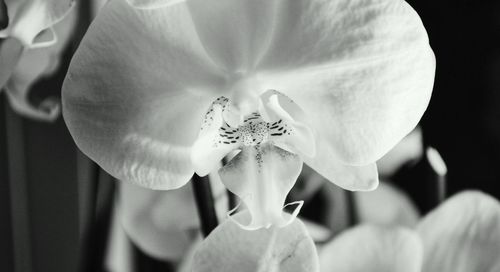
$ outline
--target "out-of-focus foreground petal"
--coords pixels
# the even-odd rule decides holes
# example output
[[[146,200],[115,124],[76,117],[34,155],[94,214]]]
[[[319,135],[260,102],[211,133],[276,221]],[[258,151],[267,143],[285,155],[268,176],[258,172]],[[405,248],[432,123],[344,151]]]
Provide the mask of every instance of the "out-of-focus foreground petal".
[[[418,15],[406,2],[398,0],[383,1],[379,0],[361,1],[344,0],[338,1],[317,0],[313,1],[284,1],[277,14],[279,18],[273,26],[273,38],[269,48],[258,67],[258,76],[265,88],[273,88],[291,97],[310,117],[310,125],[317,131],[317,139],[318,153],[315,159],[305,161],[327,179],[337,182],[335,174],[324,161],[332,161],[352,165],[366,165],[380,158],[414,128],[428,105],[433,85],[435,66],[434,55],[428,43],[427,34]]]
[[[286,151],[271,144],[267,143],[259,147],[247,146],[224,166],[219,171],[220,179],[228,189],[239,197],[248,210],[251,217],[250,224],[241,226],[250,229],[255,229],[272,226],[282,226],[290,221],[285,218],[283,210],[286,197],[299,175],[302,168],[302,161],[298,155]],[[293,216],[298,215],[294,212]]]
[[[320,266],[322,272],[399,272],[403,271],[408,272],[420,272],[421,270],[423,255],[422,244],[417,234],[412,231],[402,228],[391,228],[362,225],[346,231],[325,246],[319,251],[320,255]]]
[[[81,150],[111,174],[119,179],[154,189],[173,189],[184,185],[194,173],[190,158],[190,148],[196,137],[206,109],[215,98],[222,94],[215,91],[223,82],[218,70],[207,57],[193,26],[186,6],[182,3],[165,8],[150,10],[134,9],[123,0],[115,0],[108,3],[100,12],[90,27],[74,57],[63,86],[63,115],[73,138]]]
[[[140,9],[152,9],[161,8],[169,5],[173,5],[180,2],[184,2],[186,0],[126,0],[132,7]]]
[[[473,271],[496,272],[500,267],[500,261],[499,257],[500,247],[500,203],[492,197],[480,192],[468,191],[459,194],[451,198],[429,214],[420,222],[417,229],[423,241],[425,256],[425,263],[423,271],[430,272],[468,272]]]
[[[58,35],[59,39],[57,43],[49,47],[30,49],[25,49],[5,86],[7,96],[11,105],[16,112],[26,117],[43,121],[53,121],[60,115],[60,103],[58,99],[52,97],[46,98],[38,105],[34,105],[29,99],[29,94],[34,83],[38,80],[55,72],[58,68],[63,54],[74,32],[78,14],[77,12],[72,12],[53,27],[55,33]],[[46,35],[53,35],[44,31],[41,36]]]
[[[375,190],[370,192],[360,192],[354,194],[356,209],[360,222],[388,226],[398,226],[415,227],[419,221],[420,215],[415,205],[405,193],[385,182],[381,182],[379,187]]]
[[[230,220],[227,220],[217,227],[202,243],[196,251],[193,262],[193,272],[227,272],[231,271],[248,272],[262,271],[311,272],[319,271],[317,253],[314,244],[302,222],[296,219],[289,225],[283,228],[274,227],[252,231],[243,230]],[[246,211],[235,215],[238,221],[250,221],[250,216]]]
[[[42,47],[51,45],[57,40],[57,36],[53,36],[50,41],[44,41],[38,42],[37,37],[41,32],[51,27],[63,19],[70,11],[76,1],[74,0],[4,0],[7,7],[7,9],[9,20],[8,26],[0,31],[0,38],[13,37],[19,40],[25,47]]]
[[[159,259],[170,261],[179,261],[185,254],[199,235],[199,219],[192,190],[192,186],[188,184],[176,190],[168,191],[155,191],[132,184],[121,182],[119,195],[121,219],[123,227],[130,238],[138,247],[149,255]],[[209,176],[215,201],[216,210],[220,219],[224,218],[228,207],[226,191],[216,173]]]

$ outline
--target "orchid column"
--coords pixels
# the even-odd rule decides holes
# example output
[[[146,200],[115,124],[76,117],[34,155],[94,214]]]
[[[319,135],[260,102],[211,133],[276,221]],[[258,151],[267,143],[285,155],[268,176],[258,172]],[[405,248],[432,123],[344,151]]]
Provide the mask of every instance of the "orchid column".
[[[279,216],[286,195],[294,183],[303,161],[329,180],[348,190],[373,190],[379,182],[375,162],[416,126],[427,106],[432,89],[435,65],[433,53],[429,46],[426,32],[419,17],[409,5],[400,0],[340,0],[336,1],[242,0],[130,1],[114,0],[105,6],[90,28],[73,59],[63,87],[63,115],[78,146],[106,170],[119,179],[153,189],[167,190],[179,188],[188,182],[195,171],[202,176],[217,169],[216,164],[232,150],[241,150],[220,172],[223,183],[246,203],[252,216],[251,229],[287,223]]]

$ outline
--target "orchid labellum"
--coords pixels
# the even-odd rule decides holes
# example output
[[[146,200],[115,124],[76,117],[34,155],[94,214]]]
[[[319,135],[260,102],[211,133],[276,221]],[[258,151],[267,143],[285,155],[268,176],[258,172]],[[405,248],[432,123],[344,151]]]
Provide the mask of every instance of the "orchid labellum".
[[[219,169],[218,165],[223,158],[237,153],[219,172],[226,187],[238,195],[246,205],[253,219],[246,227],[253,229],[288,223],[281,214],[285,198],[300,172],[303,161],[333,183],[350,190],[371,190],[377,186],[378,180],[375,162],[415,127],[427,106],[433,85],[435,63],[425,30],[419,17],[409,5],[399,0],[342,0],[334,1],[242,0],[130,1],[137,9],[122,0],[112,0],[105,6],[90,27],[73,59],[63,87],[63,113],[67,124],[79,148],[106,170],[119,179],[154,189],[176,189],[187,183],[195,171],[202,176]]]
[[[11,106],[17,112],[27,117],[39,120],[51,121],[58,117],[60,112],[60,103],[52,98],[45,99],[38,105],[33,105],[28,98],[29,90],[35,81],[54,72],[59,66],[60,58],[68,43],[76,22],[76,12],[70,12],[74,5],[74,1],[41,0],[7,0],[2,2],[4,9],[0,17],[5,17],[6,26],[0,30],[0,89],[4,89]]]

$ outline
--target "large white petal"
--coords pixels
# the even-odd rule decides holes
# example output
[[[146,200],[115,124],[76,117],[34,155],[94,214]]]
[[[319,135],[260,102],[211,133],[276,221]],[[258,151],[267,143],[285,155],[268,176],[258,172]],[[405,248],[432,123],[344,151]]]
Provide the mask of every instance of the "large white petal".
[[[68,14],[75,3],[75,0],[5,0],[6,5],[9,18],[9,23],[7,28],[0,30],[0,38],[10,37],[14,37],[20,41],[27,47],[38,47],[52,44],[52,42],[43,42],[37,44],[36,37],[38,35],[44,30],[49,28],[64,18]],[[57,40],[57,36],[53,36],[54,41]]]
[[[124,182],[120,182],[120,192],[119,196],[120,210],[120,216],[123,227],[130,238],[141,250],[156,258],[171,261],[179,261],[186,253],[199,233],[199,219],[191,184],[186,185],[176,190],[168,191],[155,191]],[[226,191],[216,173],[210,176],[210,181],[214,195],[217,213],[220,219],[224,218],[228,207]]]
[[[472,271],[495,272],[500,268],[500,203],[492,197],[480,192],[468,191],[459,194],[451,198],[429,214],[422,220],[417,229],[424,243],[425,260],[424,271],[429,272],[468,272]]]
[[[303,223],[299,220],[295,220],[289,225],[283,228],[274,227],[252,231],[247,231],[240,228],[230,220],[226,220],[213,231],[203,242],[197,250],[195,254],[192,267],[194,272],[231,272],[235,271],[242,272],[268,271],[299,272],[312,272],[319,271],[316,249]],[[244,212],[235,215],[239,221],[251,221],[248,213]]]
[[[171,189],[180,187],[187,182],[193,173],[189,149],[197,136],[205,111],[212,101],[224,94],[217,91],[223,82],[219,71],[212,65],[199,41],[186,6],[182,3],[164,8],[151,10],[134,9],[122,0],[108,2],[93,22],[72,60],[69,71],[63,86],[63,115],[75,141],[82,151],[117,178],[155,189]]]
[[[280,19],[275,27],[271,46],[259,65],[258,77],[264,89],[275,89],[288,95],[303,109],[311,120],[311,126],[315,130],[326,146],[318,145],[318,160],[324,160],[323,152],[328,152],[341,163],[353,165],[366,165],[380,158],[416,126],[428,104],[433,84],[435,65],[434,55],[429,46],[426,32],[418,15],[406,2],[398,0],[342,0],[336,1],[316,0],[312,1],[285,1],[277,14]],[[318,161],[312,166],[330,180],[335,178]]]
[[[423,256],[422,244],[417,234],[407,229],[401,228],[386,228],[367,225],[363,225],[346,231],[339,236],[320,250],[320,264],[322,272],[399,272],[403,271],[408,272],[421,272]]]

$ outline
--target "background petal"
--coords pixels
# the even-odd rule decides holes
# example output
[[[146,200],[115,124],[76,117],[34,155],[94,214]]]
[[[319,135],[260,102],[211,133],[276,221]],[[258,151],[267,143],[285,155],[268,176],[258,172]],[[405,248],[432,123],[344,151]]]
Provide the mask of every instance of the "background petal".
[[[409,230],[401,228],[388,228],[363,225],[346,231],[339,236],[320,250],[320,264],[322,272],[399,272],[403,271],[410,272],[420,272],[423,258],[422,244],[417,234]]]
[[[312,240],[309,236],[305,227],[301,221],[296,219],[289,225],[283,228],[272,227],[268,229],[261,229],[254,231],[247,231],[242,229],[230,220],[227,220],[220,225],[210,234],[196,251],[193,262],[193,272],[201,271],[206,272],[212,271],[221,272],[237,271],[242,272],[269,271],[281,271],[292,272],[299,271],[310,272],[319,271],[316,249]],[[235,215],[239,221],[249,221],[250,217],[248,213],[244,212]]]
[[[64,18],[68,14],[75,3],[75,0],[4,0],[7,7],[9,19],[9,25],[4,29],[0,30],[0,37],[4,37],[9,36],[14,37],[21,41],[26,46],[33,46],[37,35],[44,30],[50,27]]]
[[[5,84],[10,77],[19,60],[21,56],[23,51],[23,47],[21,43],[17,40],[13,38],[8,38],[0,40],[0,61],[1,65],[0,74],[0,91],[2,90]]]
[[[60,115],[60,104],[59,99],[52,97],[45,98],[38,104],[33,103],[29,98],[31,87],[39,80],[56,72],[60,67],[61,59],[68,44],[73,36],[78,15],[75,11],[67,15],[63,20],[53,26],[54,33],[59,37],[57,43],[49,47],[30,49],[24,49],[12,73],[5,86],[6,91],[11,107],[18,113],[26,117],[44,121],[53,121]],[[44,31],[39,37],[44,38],[43,36],[52,36],[48,31]]]
[[[500,266],[499,254],[500,250],[500,203],[492,197],[479,192],[469,191],[454,196],[429,214],[422,220],[417,229],[423,241],[425,254],[424,272],[462,272],[477,271],[492,272],[497,271]]]
[[[191,183],[176,190],[168,191],[156,191],[120,181],[120,192],[119,197],[121,222],[128,236],[141,250],[156,258],[171,261],[178,261],[184,256],[194,241],[199,235],[199,219],[195,204]],[[226,191],[217,174],[210,175],[210,180],[216,203],[216,210],[220,219],[224,218],[228,207]]]
[[[420,215],[416,206],[405,193],[385,182],[381,182],[377,189],[370,192],[360,192],[354,194],[356,209],[359,221],[365,223],[376,224],[386,226],[398,226],[415,227],[420,219]]]
[[[212,101],[221,94],[214,91],[223,83],[219,71],[212,65],[198,39],[186,7],[183,3],[165,8],[150,10],[141,10],[130,7],[125,1],[117,0],[108,3],[93,22],[72,60],[69,71],[63,86],[63,114],[71,133],[80,149],[108,172],[119,179],[155,189],[171,189],[180,187],[188,181],[194,172],[190,159],[190,147],[197,135],[206,110]]]
[[[433,84],[435,65],[434,55],[429,46],[426,32],[418,15],[406,2],[398,0],[383,1],[379,0],[347,0],[335,1],[318,0],[314,1],[286,1],[277,15],[280,19],[275,28],[271,46],[259,65],[259,78],[266,89],[275,89],[288,95],[308,114],[311,126],[315,129],[319,138],[324,138],[328,147],[318,145],[318,153],[327,152],[341,163],[353,165],[366,165],[380,158],[416,126],[428,104]],[[319,163],[314,169],[329,178],[325,169],[319,169]],[[319,155],[317,160],[322,160],[325,156]]]

